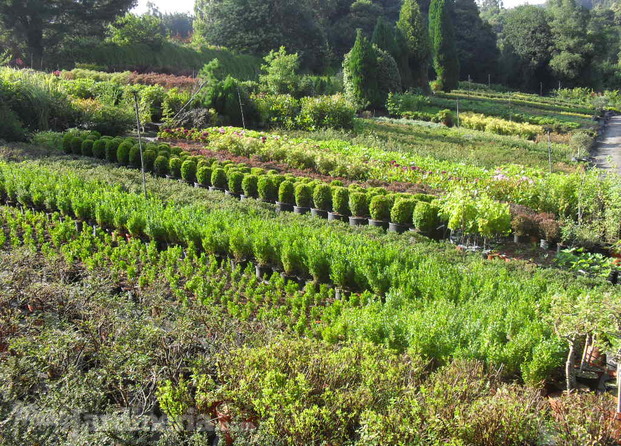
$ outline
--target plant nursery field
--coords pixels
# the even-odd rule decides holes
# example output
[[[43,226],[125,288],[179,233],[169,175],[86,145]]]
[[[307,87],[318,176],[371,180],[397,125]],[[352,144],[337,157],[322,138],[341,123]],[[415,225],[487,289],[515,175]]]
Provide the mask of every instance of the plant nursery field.
[[[0,144],[0,444],[127,444],[210,444],[217,436],[223,444],[324,445],[458,445],[617,444],[615,402],[611,392],[563,392],[566,388],[593,385],[584,370],[613,382],[612,370],[582,353],[618,352],[620,297],[617,255],[621,236],[621,182],[616,175],[603,176],[585,161],[599,129],[594,106],[587,99],[461,90],[424,99],[395,94],[391,117],[354,116],[337,95],[303,99],[290,125],[267,125],[284,117],[275,110],[256,131],[214,122],[200,127],[160,124],[158,132],[140,140],[114,111],[128,109],[134,91],[139,91],[145,126],[172,115],[182,93],[195,88],[190,78],[165,75],[107,74],[85,71],[53,75],[5,70],[2,80],[22,129],[55,115],[50,125],[28,133],[29,140]],[[444,112],[459,96],[462,118]],[[23,85],[50,102],[36,101]],[[45,416],[49,423],[32,423],[36,415]]]

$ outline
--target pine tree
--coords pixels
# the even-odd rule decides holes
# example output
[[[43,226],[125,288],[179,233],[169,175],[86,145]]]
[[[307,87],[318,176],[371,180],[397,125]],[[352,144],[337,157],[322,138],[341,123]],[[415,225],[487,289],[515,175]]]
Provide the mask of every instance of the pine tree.
[[[377,21],[372,38],[372,43],[382,50],[386,51],[391,55],[396,58],[398,54],[394,28],[389,24],[383,16],[380,16]]]
[[[432,0],[430,5],[429,18],[430,35],[432,48],[434,66],[439,84],[444,91],[450,91],[458,87],[459,79],[459,65],[453,27],[449,9],[451,5],[447,0]]]
[[[431,49],[429,39],[429,35],[426,24],[416,0],[404,0],[396,26],[397,30],[397,40],[399,47],[399,66],[402,82],[404,89],[415,87],[421,88],[426,93],[430,92],[427,72],[428,71],[431,55]]]

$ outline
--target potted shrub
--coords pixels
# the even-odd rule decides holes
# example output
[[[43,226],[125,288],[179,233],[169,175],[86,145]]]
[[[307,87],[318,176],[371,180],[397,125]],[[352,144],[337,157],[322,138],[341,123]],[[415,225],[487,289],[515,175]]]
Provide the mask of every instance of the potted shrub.
[[[245,175],[242,181],[242,191],[243,193],[240,198],[242,199],[253,198],[258,198],[258,181],[259,177],[254,174],[248,174],[250,175]]]
[[[197,181],[193,186],[201,188],[206,188],[211,185],[211,181],[212,169],[207,166],[203,166],[198,168],[196,176]]]
[[[542,218],[540,222],[539,221],[539,226],[541,233],[540,247],[543,249],[549,249],[550,246],[558,241],[560,237],[560,225],[551,215],[550,218]]]
[[[371,200],[369,206],[369,211],[370,215],[369,224],[371,226],[382,227],[383,229],[387,229],[389,225],[390,216],[391,212],[391,200],[384,195],[375,195]]]
[[[351,226],[356,226],[363,225],[367,224],[368,208],[368,204],[367,197],[366,193],[362,192],[356,192],[355,189],[351,189],[355,191],[350,193],[349,200],[349,205],[350,211],[352,215],[349,218],[349,222]]]
[[[135,168],[140,169],[142,164],[141,160],[141,156],[140,154],[141,150],[139,145],[137,144],[136,144],[130,149],[129,154],[129,166]]]
[[[274,250],[270,243],[269,239],[266,237],[256,237],[253,242],[253,254],[256,261],[255,269],[255,273],[258,279],[262,279],[265,275],[270,273],[272,269],[270,265],[271,265],[275,256]]]
[[[532,216],[522,213],[521,213],[514,216],[511,222],[511,226],[514,233],[514,243],[520,243],[525,241],[531,236],[537,234],[537,226],[536,222]]]
[[[286,180],[281,183],[278,190],[278,201],[276,202],[278,211],[284,211],[289,212],[293,211],[295,200],[295,188],[294,184],[290,181]]]
[[[98,159],[104,159],[106,155],[106,147],[108,143],[109,140],[107,140],[101,139],[94,142],[92,148],[92,155]]]
[[[415,200],[408,198],[398,198],[392,208],[390,216],[391,220],[389,226],[389,231],[400,233],[402,233],[408,230],[412,221],[414,209],[416,204]]]
[[[242,183],[244,176],[244,174],[238,171],[229,171],[228,176],[228,189],[225,193],[230,196],[232,196],[239,199],[242,192]]]
[[[115,138],[115,139],[106,142],[105,153],[105,159],[110,162],[117,162],[117,151],[119,146],[122,142],[122,139]]]
[[[431,203],[419,201],[414,208],[412,221],[415,228],[422,233],[429,236],[434,235],[441,224],[439,217],[439,207],[436,205]]]
[[[169,166],[169,161],[167,157],[161,156],[159,156],[155,159],[154,164],[154,171],[156,175],[161,177],[165,176],[168,172]]]
[[[182,162],[180,158],[174,157],[169,159],[169,175],[167,175],[167,178],[180,178],[181,174],[181,170]]]
[[[209,188],[210,191],[217,191],[224,192],[225,188],[227,185],[227,176],[225,170],[222,168],[215,168],[212,172],[211,181],[211,185]]]
[[[278,190],[271,177],[267,175],[263,175],[259,177],[257,186],[258,190],[259,199],[265,202],[272,203],[277,200],[277,194]]]
[[[331,187],[332,195],[332,207],[333,211],[328,213],[328,221],[348,221],[348,216],[350,215],[349,206],[349,189],[341,186],[336,185]]]
[[[197,168],[195,162],[191,160],[187,160],[182,163],[181,170],[181,176],[182,180],[189,184],[193,184],[196,180],[196,174]]]
[[[324,219],[328,217],[328,212],[332,210],[332,192],[330,186],[327,184],[319,183],[321,184],[316,185],[313,192],[313,202],[314,206],[311,210],[312,215],[316,217],[324,218]]]
[[[294,191],[295,200],[294,213],[299,214],[305,214],[309,212],[312,201],[312,187],[307,184],[297,184],[295,187],[295,193]]]

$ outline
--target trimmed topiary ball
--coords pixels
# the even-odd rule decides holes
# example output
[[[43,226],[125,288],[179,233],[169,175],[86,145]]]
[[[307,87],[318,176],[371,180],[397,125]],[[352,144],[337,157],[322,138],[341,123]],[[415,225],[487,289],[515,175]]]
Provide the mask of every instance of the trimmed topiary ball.
[[[332,195],[333,211],[338,214],[345,216],[350,216],[349,201],[349,191],[347,188],[340,186],[332,186]]]
[[[257,198],[258,196],[258,183],[259,177],[254,174],[245,175],[242,181],[242,189],[243,193],[246,197]]]
[[[133,146],[133,142],[125,140],[118,146],[116,159],[118,163],[123,166],[127,166],[129,163],[129,155],[130,151]]]
[[[296,206],[301,207],[311,207],[312,203],[312,192],[313,190],[311,186],[307,184],[297,184],[295,187],[295,198]]]
[[[227,178],[226,171],[222,168],[217,168],[213,170],[211,180],[212,186],[221,189],[225,189],[228,183]]]
[[[278,194],[278,200],[279,202],[291,205],[295,203],[295,188],[294,184],[290,181],[286,180],[281,183],[279,187]]]
[[[363,192],[351,192],[349,198],[349,206],[352,216],[357,217],[364,217],[368,216],[369,211],[368,206],[367,195]]]
[[[326,211],[332,211],[332,192],[330,186],[327,184],[319,184],[315,186],[313,193],[313,202],[315,209]]]
[[[110,140],[109,140],[102,139],[98,140],[93,143],[92,152],[94,157],[100,159],[104,159],[106,154],[106,147],[109,141],[112,141]]]
[[[169,174],[175,178],[180,178],[181,174],[181,169],[182,163],[181,159],[177,157],[174,157],[169,159]]]
[[[383,195],[375,195],[371,200],[369,206],[369,211],[370,215],[373,220],[386,221],[390,221],[392,202],[390,199]]]
[[[81,155],[82,153],[82,144],[84,140],[83,138],[78,137],[74,137],[71,141],[71,152],[76,155]]]
[[[258,192],[259,196],[262,200],[271,202],[277,200],[277,194],[278,190],[272,179],[270,175],[263,175],[259,177],[258,184]]]
[[[196,179],[197,166],[195,160],[187,160],[182,163],[181,170],[181,176],[183,180],[190,183],[195,183]]]
[[[162,176],[166,175],[169,171],[169,161],[167,157],[163,156],[159,156],[155,159],[154,164],[154,171],[157,175]]]
[[[238,171],[229,171],[227,181],[228,179],[228,192],[235,194],[240,194],[243,192],[242,187],[242,183],[244,176],[244,174]]]
[[[197,172],[196,176],[197,178],[197,182],[201,185],[207,187],[211,185],[211,180],[212,170],[210,167],[206,166],[201,166],[203,167],[197,167]]]
[[[81,153],[83,156],[92,157],[93,155],[93,149],[94,141],[91,139],[86,139],[82,142],[81,149]]]
[[[398,198],[395,202],[392,208],[391,213],[391,222],[402,225],[410,225],[412,221],[414,209],[416,205],[416,201],[410,198]]]

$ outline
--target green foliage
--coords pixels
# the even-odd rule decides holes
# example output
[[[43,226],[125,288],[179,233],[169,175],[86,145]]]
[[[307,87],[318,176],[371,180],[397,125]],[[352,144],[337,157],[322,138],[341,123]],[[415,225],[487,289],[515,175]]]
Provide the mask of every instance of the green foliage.
[[[341,186],[333,186],[332,194],[332,198],[333,208],[334,212],[345,216],[349,216],[349,189]]]
[[[242,184],[244,178],[244,174],[238,171],[229,171],[227,175],[228,179],[228,191],[235,194],[239,194],[243,193]]]
[[[223,168],[214,168],[212,172],[211,179],[211,183],[213,187],[221,189],[225,189],[227,185],[228,181],[227,177],[226,172]]]
[[[258,175],[253,174],[245,175],[242,181],[242,188],[243,194],[247,197],[258,198],[258,182],[259,178]]]
[[[104,159],[106,154],[106,147],[108,143],[106,140],[101,139],[94,142],[92,148],[92,155],[97,158],[100,159]]]
[[[312,199],[313,189],[307,184],[301,183],[295,184],[295,189],[294,193],[296,206],[301,207],[311,207],[312,203]]]
[[[113,23],[108,26],[108,38],[110,42],[121,46],[135,44],[143,44],[147,45],[155,50],[159,50],[161,48],[166,36],[165,35],[163,25],[159,18],[151,15],[143,15],[139,16],[134,14],[129,13],[116,19]]]
[[[87,139],[86,139],[82,142],[81,149],[81,155],[91,157],[93,154],[93,147],[94,143],[93,140]]]
[[[118,149],[123,140],[116,138],[106,142],[105,155],[105,159],[110,162],[117,162],[117,155]]]
[[[315,186],[313,192],[313,202],[314,208],[326,211],[332,211],[332,190],[329,185],[324,183],[320,183]]]
[[[196,181],[197,166],[195,162],[191,160],[187,160],[182,163],[181,170],[181,178],[186,181],[192,183]]]
[[[459,80],[459,63],[453,27],[450,10],[452,3],[442,0],[432,0],[430,5],[429,18],[429,24],[430,38],[433,57],[433,63],[438,81],[442,90],[447,92],[458,88]]]
[[[145,150],[140,146],[142,145],[138,144],[134,144],[131,148],[129,152],[129,156],[128,161],[130,167],[137,168],[141,168],[142,166],[141,151]]]
[[[391,210],[392,204],[390,199],[383,195],[375,195],[371,200],[369,205],[369,209],[370,217],[375,220],[386,221],[390,220]]]
[[[154,162],[154,171],[157,175],[162,176],[168,174],[169,170],[169,160],[167,157],[160,155],[161,156],[157,156]]]
[[[427,74],[429,63],[431,56],[431,45],[429,39],[429,35],[424,17],[422,16],[420,8],[416,0],[404,0],[400,12],[399,19],[396,24],[397,36],[397,42],[399,46],[400,57],[398,62],[403,88],[406,90],[412,88],[421,88],[424,93],[429,93],[429,88]]]
[[[352,129],[355,115],[355,108],[341,95],[329,96],[307,97],[301,99],[301,110],[297,120],[297,126],[303,129],[310,130],[329,128],[342,129]]]
[[[296,127],[296,119],[300,110],[300,102],[289,94],[274,95],[266,94],[253,96],[252,99],[256,105],[263,124],[268,127],[280,127],[290,129]]]
[[[432,234],[440,226],[439,207],[435,204],[419,201],[416,205],[414,209],[412,222],[415,228],[426,234]]]
[[[396,58],[399,54],[394,28],[387,21],[384,16],[380,16],[377,20],[371,41],[372,44]]]
[[[294,204],[296,202],[295,195],[295,186],[293,182],[289,181],[284,181],[279,185],[278,194],[278,201],[282,203],[290,204]]]
[[[397,224],[404,225],[411,225],[413,214],[415,207],[418,202],[410,198],[397,198],[394,203],[390,212],[390,221]]]
[[[363,192],[351,192],[349,195],[349,208],[352,216],[357,217],[364,217],[368,216],[369,212],[368,200],[367,195]]]
[[[270,202],[275,201],[278,197],[278,188],[271,177],[267,175],[261,175],[258,180],[258,190],[259,198],[265,201],[269,201]]]
[[[287,54],[285,47],[282,45],[278,51],[273,50],[264,58],[265,64],[261,66],[263,73],[259,76],[259,80],[261,91],[269,94],[278,95],[294,95],[298,89],[300,79],[297,73],[299,68],[299,59],[298,54]]]
[[[183,162],[180,158],[176,157],[171,157],[169,160],[169,169],[168,169],[171,176],[175,178],[180,178],[181,176],[181,169]]]

